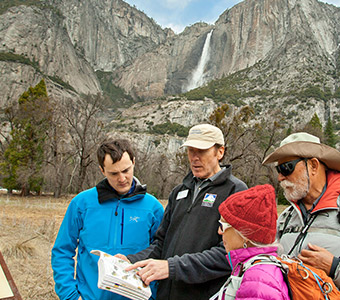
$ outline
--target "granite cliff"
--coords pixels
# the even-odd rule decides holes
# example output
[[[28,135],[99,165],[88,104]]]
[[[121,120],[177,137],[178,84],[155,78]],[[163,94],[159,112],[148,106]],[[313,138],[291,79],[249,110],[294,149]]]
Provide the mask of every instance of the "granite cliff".
[[[188,112],[196,112],[197,102],[178,100],[182,105],[173,110],[169,107],[164,117],[152,119],[143,113],[144,106],[152,105],[151,99],[163,99],[161,104],[156,104],[154,110],[163,105],[168,96],[185,92],[195,87],[204,86],[212,80],[220,80],[229,76],[236,78],[229,91],[243,93],[240,103],[253,105],[259,115],[265,115],[275,107],[279,109],[284,105],[286,114],[296,122],[307,121],[315,111],[324,125],[330,116],[339,119],[337,93],[339,86],[339,66],[340,8],[314,0],[246,0],[223,12],[214,24],[198,23],[188,27],[181,34],[174,34],[171,29],[163,29],[145,14],[121,0],[50,0],[46,1],[32,0],[17,6],[6,0],[0,8],[0,85],[2,92],[0,98],[0,107],[17,100],[19,95],[29,87],[35,85],[42,77],[47,81],[49,95],[54,98],[75,98],[83,94],[103,94],[112,98],[107,92],[107,86],[118,86],[135,99],[144,99],[142,109],[139,104],[121,113],[130,116],[135,113],[134,130],[144,131],[146,124],[159,124],[169,121],[174,122],[170,115],[177,113],[176,123],[189,126],[202,120],[199,113],[188,119]],[[221,98],[216,88],[212,96],[207,94],[199,100],[212,99],[203,103],[210,107],[201,113],[205,121],[218,102],[230,102],[229,93]],[[311,86],[328,95],[326,99],[311,96],[306,104],[299,100],[301,91]],[[120,105],[118,98],[113,109]],[[213,84],[208,88],[214,90]]]

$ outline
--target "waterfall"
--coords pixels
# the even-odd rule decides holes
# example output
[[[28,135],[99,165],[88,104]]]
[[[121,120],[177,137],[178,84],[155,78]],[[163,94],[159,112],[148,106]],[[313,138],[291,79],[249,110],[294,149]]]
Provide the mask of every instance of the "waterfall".
[[[197,66],[192,73],[189,83],[185,89],[184,87],[184,91],[188,91],[192,89],[196,88],[204,84],[204,75],[203,77],[205,67],[209,59],[210,55],[210,40],[212,35],[213,29],[207,34],[207,35],[203,48],[202,53]]]

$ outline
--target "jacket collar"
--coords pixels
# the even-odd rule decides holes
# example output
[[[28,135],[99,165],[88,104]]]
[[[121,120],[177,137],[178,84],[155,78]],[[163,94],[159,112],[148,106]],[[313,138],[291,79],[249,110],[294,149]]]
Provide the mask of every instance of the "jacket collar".
[[[312,211],[312,213],[326,209],[338,209],[339,207],[337,203],[337,200],[340,194],[340,172],[334,171],[327,171],[327,186],[326,190]],[[293,202],[289,202],[297,209],[301,212],[301,211],[297,203]]]
[[[124,200],[131,201],[136,200],[134,196],[139,195],[145,195],[146,191],[147,190],[146,185],[142,185],[136,177],[134,177],[135,185],[135,189],[130,194],[126,195],[119,195],[112,186],[111,186],[106,178],[97,184],[96,188],[98,193],[98,200],[100,204],[101,204],[111,199]]]
[[[340,173],[335,171],[328,171],[327,174],[327,188],[325,192],[321,198],[312,212],[314,212],[320,210],[332,208],[338,208],[337,200],[340,194]]]
[[[237,272],[240,264],[243,264],[251,258],[257,255],[262,254],[273,255],[277,255],[277,247],[275,246],[271,246],[267,247],[255,247],[243,248],[232,250],[228,253],[231,254],[226,256],[229,263],[232,267],[233,271]]]
[[[224,170],[220,173],[220,175],[213,179],[211,184],[214,185],[218,185],[225,182],[226,180],[230,178],[231,174],[232,166],[230,165],[224,165],[220,167],[223,168],[224,166]],[[183,180],[183,184],[190,189],[194,188],[195,182],[194,177],[192,171],[190,171]]]

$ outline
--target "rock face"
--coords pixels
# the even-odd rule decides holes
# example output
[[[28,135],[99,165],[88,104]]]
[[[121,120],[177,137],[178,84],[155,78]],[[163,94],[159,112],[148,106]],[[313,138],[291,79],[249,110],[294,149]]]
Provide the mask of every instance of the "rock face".
[[[11,8],[5,13],[0,16],[0,51],[6,53],[12,53],[21,57],[27,58],[30,62],[36,62],[37,67],[33,67],[29,65],[8,61],[1,61],[1,73],[7,75],[0,78],[0,86],[5,91],[0,99],[2,106],[9,99],[16,98],[31,85],[35,85],[42,77],[58,77],[76,89],[80,93],[95,93],[100,92],[100,86],[92,68],[86,60],[81,58],[73,46],[66,31],[61,22],[60,18],[54,11],[45,9],[38,9],[35,7],[20,6]]]
[[[163,29],[143,13],[121,0],[49,0],[35,5],[30,4],[10,7],[0,13],[0,85],[2,92],[0,98],[0,107],[5,106],[10,101],[16,101],[20,94],[31,85],[35,85],[42,77],[46,79],[50,96],[57,98],[66,97],[76,97],[82,94],[104,93],[96,71],[108,72],[115,84],[137,98],[153,99],[186,91],[192,75],[202,56],[202,51],[210,32],[209,54],[206,58],[202,76],[204,82],[238,72],[246,72],[249,82],[239,85],[240,90],[247,91],[249,87],[274,91],[278,93],[288,93],[314,82],[319,84],[333,92],[338,88],[339,49],[340,23],[339,24],[340,8],[313,0],[245,0],[232,8],[223,12],[214,25],[198,23],[186,28],[181,34],[176,35],[169,29]],[[270,107],[286,100],[284,96],[263,104],[258,97],[248,97],[244,102]],[[183,119],[177,117],[179,125],[188,120],[192,123],[200,119],[193,120],[183,108]],[[327,115],[337,106],[330,103],[321,106]]]
[[[162,45],[151,53],[147,53],[123,71],[122,79],[118,83],[128,91],[132,91],[143,96],[161,96],[163,92],[167,94],[179,93],[185,89],[191,74],[198,63],[208,31],[213,30],[210,43],[210,57],[206,66],[204,75],[206,81],[218,78],[252,66],[259,62],[266,62],[273,69],[281,71],[290,77],[285,80],[281,80],[286,86],[297,78],[301,79],[301,73],[297,72],[297,68],[312,68],[320,63],[326,68],[325,73],[336,70],[337,49],[339,40],[339,8],[322,3],[315,0],[246,0],[224,12],[213,26],[205,24],[196,24],[188,28],[182,33],[169,39],[166,46]],[[328,77],[330,85],[334,88],[335,81]],[[159,69],[159,60],[167,70]],[[272,84],[279,84],[274,79]]]
[[[166,134],[156,134],[149,130],[155,124],[163,124],[167,122],[179,124],[189,129],[194,124],[205,123],[214,110],[217,106],[213,101],[208,99],[197,101],[190,101],[182,99],[169,99],[169,101],[152,101],[147,105],[143,104],[136,104],[124,111],[118,119],[112,121],[111,125],[115,128],[110,135],[114,137],[123,137],[133,140],[138,146],[138,150],[148,154],[164,154],[173,158],[176,153],[183,142],[185,138]],[[118,128],[125,128],[123,131]],[[130,132],[126,133],[126,129]]]
[[[174,34],[171,30],[164,30],[152,20],[143,13],[120,0],[70,1],[59,1],[50,0],[49,4],[36,6],[13,6],[0,15],[0,52],[7,54],[15,54],[18,59],[14,61],[2,57],[0,69],[1,74],[0,85],[5,92],[0,96],[0,107],[10,100],[15,101],[28,87],[34,85],[43,77],[51,81],[52,95],[72,96],[68,93],[69,88],[79,94],[92,94],[101,93],[102,90],[95,71],[99,70],[103,71],[114,72],[118,67],[131,64],[135,59],[164,42],[167,37]],[[30,64],[22,63],[21,58],[28,60]],[[64,87],[57,85],[60,81],[64,83]]]
[[[64,23],[73,45],[85,58],[95,70],[110,71],[114,71],[116,68],[130,63],[140,56],[154,48],[165,41],[169,31],[163,29],[143,13],[120,0],[113,0],[77,1],[79,0],[61,1],[54,1],[54,3],[62,13],[64,17]]]

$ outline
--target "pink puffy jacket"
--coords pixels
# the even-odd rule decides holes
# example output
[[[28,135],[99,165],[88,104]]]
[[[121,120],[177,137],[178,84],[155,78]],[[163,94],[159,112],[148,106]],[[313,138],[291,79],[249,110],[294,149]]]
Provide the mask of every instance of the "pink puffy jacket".
[[[245,272],[241,285],[236,294],[235,300],[240,299],[244,300],[248,299],[255,300],[289,300],[288,289],[283,277],[282,273],[279,267],[272,265],[259,264],[252,267]],[[262,248],[252,247],[251,248],[232,250],[230,253],[231,263],[227,254],[227,258],[231,266],[236,269],[232,272],[237,275],[240,267],[239,263],[244,263],[254,256],[260,254],[276,255],[277,247],[266,247]]]

